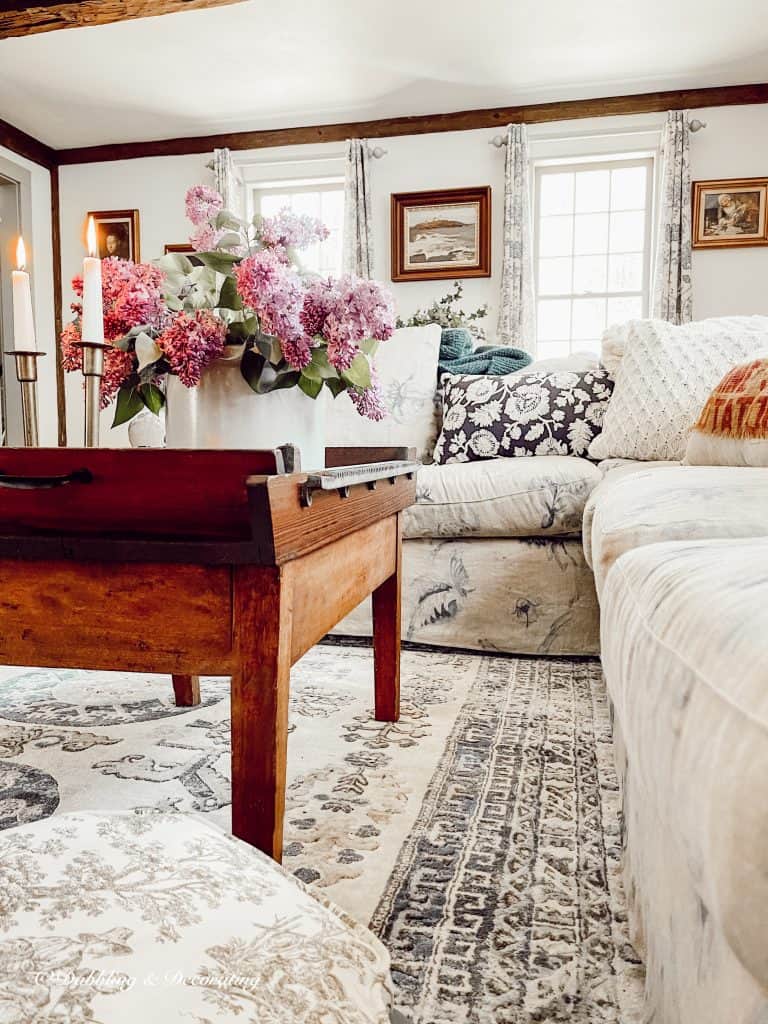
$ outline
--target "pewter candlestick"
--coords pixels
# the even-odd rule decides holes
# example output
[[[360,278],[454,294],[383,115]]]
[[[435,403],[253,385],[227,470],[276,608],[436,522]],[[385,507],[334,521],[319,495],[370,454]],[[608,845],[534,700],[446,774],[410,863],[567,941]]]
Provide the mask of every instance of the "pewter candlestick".
[[[84,439],[85,447],[98,447],[99,441],[100,395],[100,383],[104,370],[104,351],[112,346],[106,343],[82,341],[76,344],[82,349],[83,357],[83,373],[85,381],[85,434]]]
[[[33,350],[15,350],[9,353],[14,356],[16,375],[21,387],[24,444],[27,448],[39,446],[38,427],[37,382],[38,377],[37,366],[37,359],[46,354]]]

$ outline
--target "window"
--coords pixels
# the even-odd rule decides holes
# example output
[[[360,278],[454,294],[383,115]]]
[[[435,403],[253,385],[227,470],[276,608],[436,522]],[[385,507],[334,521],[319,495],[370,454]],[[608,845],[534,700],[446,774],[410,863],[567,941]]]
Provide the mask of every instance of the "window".
[[[632,158],[564,164],[541,164],[535,170],[535,274],[536,278],[538,354],[542,357],[561,356],[580,350],[599,351],[601,335],[609,324],[647,315],[650,271],[651,209],[653,182],[653,157]]]
[[[334,178],[288,180],[259,184],[252,189],[252,211],[271,217],[285,207],[298,214],[307,214],[320,219],[329,229],[330,235],[324,242],[315,244],[299,253],[303,268],[324,275],[337,275],[341,273],[342,257],[342,241],[344,210],[344,178]]]

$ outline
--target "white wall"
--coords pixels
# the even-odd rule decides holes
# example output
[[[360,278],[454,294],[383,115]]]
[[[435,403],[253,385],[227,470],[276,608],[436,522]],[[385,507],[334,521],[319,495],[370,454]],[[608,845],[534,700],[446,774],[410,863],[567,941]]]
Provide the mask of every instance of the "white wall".
[[[38,347],[48,354],[38,362],[38,389],[39,433],[41,445],[56,446],[58,438],[55,357],[55,322],[54,317],[50,174],[48,170],[0,146],[0,156],[17,167],[29,172],[31,185],[31,224],[22,223],[22,229],[27,246]]]
[[[477,185],[492,186],[492,277],[464,280],[464,308],[470,310],[487,301],[491,308],[486,322],[492,339],[497,317],[501,267],[504,151],[487,144],[499,129],[408,136],[378,140],[387,155],[372,162],[376,277],[390,281],[390,196],[392,192]],[[72,297],[68,281],[81,268],[85,215],[88,210],[136,208],[140,209],[141,255],[146,261],[161,255],[165,243],[186,241],[190,228],[184,217],[183,195],[190,184],[210,181],[206,155],[167,157],[62,167],[60,174],[64,300],[65,312]],[[768,106],[755,105],[695,111],[709,126],[692,138],[692,172],[695,179],[768,175]],[[694,311],[697,318],[734,312],[768,312],[768,247],[737,250],[699,251],[694,254]],[[392,283],[399,313],[406,315],[444,295],[453,281]],[[289,158],[299,159],[339,151],[338,142],[321,146],[303,146],[236,154],[239,163]],[[614,126],[616,118],[545,125],[531,131],[532,136],[572,135]],[[82,434],[82,400],[79,380],[70,379],[67,390],[71,444]],[[623,129],[634,124],[640,132],[663,121],[662,115],[621,118]],[[110,434],[109,444],[123,443],[124,431]],[[638,136],[646,146],[648,136]]]
[[[696,112],[696,116],[707,123],[707,128],[694,135],[691,150],[692,175],[695,180],[768,176],[768,105],[721,107]],[[699,319],[716,315],[768,313],[768,246],[693,251],[694,317]]]

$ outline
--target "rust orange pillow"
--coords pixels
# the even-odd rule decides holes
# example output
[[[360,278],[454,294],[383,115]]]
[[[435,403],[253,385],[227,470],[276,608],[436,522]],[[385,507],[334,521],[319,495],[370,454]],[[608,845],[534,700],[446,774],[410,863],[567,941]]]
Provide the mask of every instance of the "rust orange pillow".
[[[688,440],[685,460],[686,464],[768,467],[768,356],[735,367],[726,374],[710,395]]]

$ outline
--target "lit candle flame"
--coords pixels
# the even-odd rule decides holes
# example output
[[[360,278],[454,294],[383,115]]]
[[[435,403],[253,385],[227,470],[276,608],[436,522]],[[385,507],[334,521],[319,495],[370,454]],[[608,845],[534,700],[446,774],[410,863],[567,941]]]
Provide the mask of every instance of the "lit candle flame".
[[[88,221],[87,236],[87,244],[89,256],[94,257],[98,256],[96,230],[93,216],[91,216]]]
[[[17,245],[16,254],[17,269],[21,271],[25,270],[26,262],[26,253],[23,238],[19,236]]]

